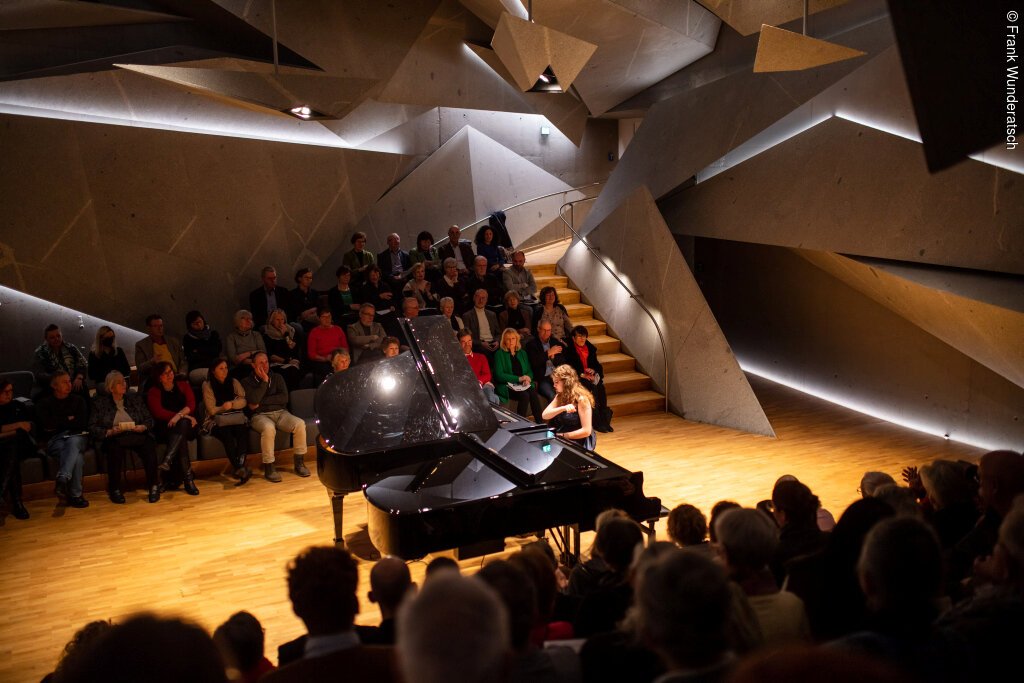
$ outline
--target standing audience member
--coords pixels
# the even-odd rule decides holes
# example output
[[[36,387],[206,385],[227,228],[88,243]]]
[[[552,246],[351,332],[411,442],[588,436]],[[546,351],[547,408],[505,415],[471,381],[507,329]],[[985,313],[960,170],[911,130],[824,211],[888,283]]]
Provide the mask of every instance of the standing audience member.
[[[533,317],[536,325],[543,321],[551,322],[552,327],[552,333],[555,338],[566,343],[570,341],[572,326],[566,309],[558,300],[557,292],[554,287],[546,286],[541,291],[539,296],[540,306]]]
[[[373,360],[383,356],[381,349],[382,342],[387,335],[381,324],[375,321],[375,308],[370,304],[363,304],[360,309],[358,321],[350,325],[347,331],[347,337],[351,344],[349,348],[352,355],[353,362],[357,364],[365,360]]]
[[[478,579],[465,578],[449,569],[430,577],[416,597],[406,601],[399,612],[397,646],[402,679],[408,683],[489,683],[503,680],[511,650],[511,642],[506,611],[500,600],[491,588]]]
[[[554,426],[556,434],[588,450],[593,450],[597,444],[593,428],[594,399],[590,392],[582,385],[572,368],[566,365],[560,365],[551,375],[555,394],[553,400],[542,412],[542,418]]]
[[[288,323],[286,311],[277,309],[271,313],[267,324],[262,330],[264,345],[270,361],[272,370],[282,375],[290,391],[297,389],[304,376],[304,372],[300,369],[301,353],[301,343],[296,339],[297,333],[296,327]]]
[[[177,375],[185,377],[189,376],[189,367],[180,342],[174,337],[165,335],[164,322],[161,314],[156,313],[148,315],[145,321],[149,335],[136,343],[134,358],[141,385],[148,380],[152,372],[154,365],[160,362],[169,362]]]
[[[405,599],[415,593],[416,585],[412,580],[408,567],[401,558],[394,556],[385,556],[376,562],[370,572],[370,590],[367,595],[370,602],[379,605],[382,620],[378,626],[357,626],[356,630],[362,643],[372,645],[394,645],[396,637],[396,619],[399,608]]]
[[[270,372],[269,363],[266,353],[257,353],[254,359],[252,374],[241,381],[248,407],[252,414],[251,427],[261,435],[261,453],[265,479],[275,483],[282,480],[274,465],[276,433],[278,429],[292,434],[292,445],[294,449],[293,471],[300,477],[310,477],[310,472],[303,462],[307,450],[305,422],[286,410],[289,394],[283,378],[279,374]]]
[[[515,411],[525,417],[528,407],[538,425],[543,421],[543,410],[536,387],[533,383],[532,371],[526,353],[521,347],[518,333],[512,329],[506,329],[501,335],[500,346],[494,354],[494,361],[496,385],[496,392],[503,400],[511,402],[514,398],[516,404]],[[494,316],[488,311],[489,316]]]
[[[38,386],[45,389],[51,387],[51,380],[59,373],[66,373],[71,379],[72,391],[85,397],[89,396],[85,382],[88,370],[86,358],[76,346],[64,342],[60,328],[53,323],[44,328],[44,343],[34,350],[32,362],[32,371]]]
[[[98,328],[95,340],[88,358],[88,376],[96,385],[97,391],[105,391],[104,386],[108,374],[113,371],[118,371],[126,380],[130,375],[130,367],[123,349],[117,346],[113,329],[108,326],[104,325]]]
[[[234,330],[225,336],[225,352],[231,368],[230,373],[232,377],[240,379],[250,374],[255,354],[266,352],[265,344],[262,336],[254,330],[254,316],[248,311],[243,309],[236,312],[234,316]]]
[[[537,334],[527,342],[524,346],[528,356],[540,396],[549,401],[553,399],[555,394],[551,377],[555,367],[564,364],[567,357],[565,344],[553,336],[551,322],[542,320],[537,326]]]
[[[200,492],[195,484],[191,464],[188,442],[195,440],[198,434],[197,422],[194,416],[196,404],[194,395],[188,382],[175,377],[174,371],[169,362],[163,361],[154,366],[152,379],[146,395],[147,406],[154,419],[158,439],[166,444],[165,454],[157,468],[168,474],[175,463],[179,469],[186,494],[194,496]],[[174,483],[178,480],[177,472],[173,475],[165,475],[165,481],[171,476]]]
[[[449,258],[453,258],[456,264],[457,270],[460,275],[468,275],[475,256],[471,244],[468,240],[464,240],[460,239],[461,231],[457,225],[451,225],[448,230],[448,234],[449,242],[440,248],[439,255],[442,260]]]
[[[67,504],[75,508],[85,508],[90,504],[83,496],[82,480],[84,461],[83,457],[87,444],[88,414],[86,401],[81,395],[73,393],[71,377],[66,371],[56,371],[50,379],[51,393],[36,403],[37,425],[41,439],[45,441],[47,455],[58,459],[58,470],[55,482],[56,496],[67,499]]]
[[[466,286],[466,276],[458,273],[455,260],[451,258],[446,258],[443,263],[443,275],[436,281],[434,289],[441,300],[448,297],[453,301],[455,314],[460,315],[467,309],[469,296]]]
[[[114,369],[105,378],[105,391],[97,394],[93,400],[89,423],[90,432],[106,456],[106,463],[109,499],[116,504],[124,504],[126,500],[121,490],[121,478],[127,453],[134,451],[143,463],[150,503],[158,502],[160,496],[158,484],[156,446],[152,433],[154,421],[141,395],[134,392],[127,392],[127,384],[123,375]]]
[[[486,358],[481,354],[475,354],[472,349],[473,343],[473,334],[467,329],[462,329],[457,336],[461,348],[482,390],[490,403],[498,404],[499,400],[495,390],[489,365]]]
[[[359,610],[357,591],[359,566],[348,551],[334,547],[309,547],[289,563],[287,571],[288,592],[294,613],[304,622],[308,634],[305,640],[303,657],[268,674],[261,680],[266,683],[335,681],[341,675],[346,681],[380,683],[397,680],[394,669],[393,648],[361,644],[354,628],[354,619]]]
[[[208,378],[202,385],[203,401],[207,419],[212,421],[211,434],[222,443],[226,454],[234,469],[234,474],[238,480],[238,487],[244,484],[251,478],[252,472],[246,465],[246,457],[248,450],[248,421],[242,411],[246,406],[245,393],[239,381],[230,377],[226,359],[220,358],[212,364]]]
[[[514,291],[522,301],[536,301],[537,291],[538,291],[536,281],[531,271],[525,267],[526,257],[524,251],[518,250],[513,253],[511,267],[504,269],[502,273],[504,288],[508,291]]]
[[[400,236],[396,233],[390,233],[386,239],[388,248],[378,254],[377,259],[377,265],[381,268],[384,282],[396,297],[400,294],[412,267],[409,253],[401,249],[400,242]]]
[[[276,668],[264,655],[265,634],[262,626],[256,617],[246,611],[241,611],[234,614],[214,631],[213,639],[221,654],[227,669],[237,674],[229,679],[243,683],[256,683],[262,677]]]
[[[269,314],[277,308],[286,308],[290,301],[290,293],[286,288],[277,284],[277,274],[274,266],[263,266],[261,273],[261,286],[252,291],[249,296],[249,307],[253,320],[253,326],[259,328],[266,324]]]
[[[207,324],[203,315],[197,309],[187,312],[185,319],[186,325],[186,333],[183,341],[184,355],[189,368],[189,382],[195,384],[200,384],[206,379],[210,367],[222,355],[223,347],[219,334]]]
[[[611,425],[612,410],[607,406],[607,397],[604,382],[604,369],[598,358],[597,348],[588,339],[588,329],[580,324],[572,329],[572,340],[565,355],[565,363],[571,366],[576,372],[583,385],[593,394],[595,401],[595,410],[594,423],[597,430],[603,432],[609,432],[614,431]]]
[[[328,290],[328,304],[331,310],[333,319],[337,321],[339,325],[348,324],[348,320],[356,316],[360,305],[356,298],[356,294],[351,286],[352,276],[351,269],[343,265],[335,272],[338,282],[337,286]]]
[[[350,269],[352,276],[352,284],[357,287],[361,286],[366,280],[369,268],[375,265],[374,255],[370,252],[364,250],[367,240],[366,234],[362,232],[355,232],[351,238],[352,249],[345,253],[342,258],[342,265]]]
[[[10,500],[12,514],[16,519],[25,520],[29,518],[29,513],[22,500],[21,461],[35,454],[37,445],[31,435],[33,428],[30,411],[23,402],[14,400],[14,387],[10,380],[0,377],[0,507],[5,497]]]
[[[289,305],[286,309],[290,318],[298,325],[302,325],[307,331],[317,324],[317,309],[319,305],[320,295],[312,286],[313,278],[313,271],[308,268],[302,268],[296,272],[295,277],[296,286],[290,293]]]

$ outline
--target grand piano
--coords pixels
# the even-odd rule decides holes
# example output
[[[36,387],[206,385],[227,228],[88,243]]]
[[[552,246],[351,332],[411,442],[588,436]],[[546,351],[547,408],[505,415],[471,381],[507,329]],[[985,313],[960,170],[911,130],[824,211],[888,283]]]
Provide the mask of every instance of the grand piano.
[[[592,529],[597,513],[615,506],[650,528],[663,512],[660,500],[643,495],[643,472],[631,472],[554,434],[549,426],[535,424],[488,402],[464,357],[445,317],[402,318],[399,323],[408,352],[332,375],[318,389],[314,403],[320,430],[317,446],[317,472],[331,497],[336,543],[343,543],[342,503],[346,494],[362,490],[368,504],[368,534],[378,551],[411,560],[439,550],[461,549],[463,557],[502,549],[507,536],[554,529],[560,549],[569,555],[578,554],[579,532]]]

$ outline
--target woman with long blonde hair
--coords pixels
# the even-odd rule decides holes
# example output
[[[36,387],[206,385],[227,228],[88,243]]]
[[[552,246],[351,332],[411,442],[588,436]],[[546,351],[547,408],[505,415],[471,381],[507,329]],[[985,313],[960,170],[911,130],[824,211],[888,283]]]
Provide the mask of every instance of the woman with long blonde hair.
[[[556,426],[556,433],[560,436],[576,443],[589,450],[593,450],[596,444],[596,438],[593,428],[594,397],[581,383],[577,374],[569,365],[560,365],[552,371],[551,378],[555,392],[554,398],[543,412],[542,417]]]
[[[521,345],[520,335],[515,329],[507,328],[502,332],[499,348],[495,351],[494,361],[495,371],[494,373],[496,392],[503,401],[515,402],[518,415],[526,416],[527,408],[531,410],[536,422],[541,422],[541,404],[527,354]]]

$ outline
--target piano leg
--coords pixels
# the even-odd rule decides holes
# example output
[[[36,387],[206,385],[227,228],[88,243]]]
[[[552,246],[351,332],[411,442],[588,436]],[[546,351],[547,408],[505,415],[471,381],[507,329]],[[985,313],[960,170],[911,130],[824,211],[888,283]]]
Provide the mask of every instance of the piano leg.
[[[346,494],[332,491],[329,494],[331,505],[334,524],[335,536],[334,541],[336,546],[344,548],[345,544],[343,532],[343,506],[345,495]]]

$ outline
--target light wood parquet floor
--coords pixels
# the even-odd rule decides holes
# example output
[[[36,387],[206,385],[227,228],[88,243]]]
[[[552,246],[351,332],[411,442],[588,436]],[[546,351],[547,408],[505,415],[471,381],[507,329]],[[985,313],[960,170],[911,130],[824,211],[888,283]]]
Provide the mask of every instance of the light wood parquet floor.
[[[51,497],[28,502],[32,519],[24,523],[5,515],[0,525],[0,681],[36,681],[52,669],[63,646],[77,628],[95,618],[120,618],[145,609],[182,615],[211,630],[237,610],[246,609],[258,617],[266,629],[268,655],[276,661],[276,646],[305,631],[290,609],[284,579],[286,562],[308,545],[331,543],[332,525],[326,492],[315,476],[304,480],[286,472],[283,484],[273,484],[257,479],[238,489],[227,477],[211,476],[199,482],[201,495],[194,498],[179,492],[167,494],[157,505],[146,504],[142,489],[127,493],[128,505],[115,507],[100,493],[90,494],[91,507],[85,510],[58,508]],[[810,486],[837,517],[856,497],[860,476],[867,470],[884,470],[897,478],[902,467],[941,458],[977,460],[979,449],[921,434],[843,409],[756,378],[750,379],[778,435],[773,439],[690,422],[671,415],[652,414],[616,419],[614,433],[599,435],[598,452],[626,468],[645,471],[647,495],[660,496],[668,507],[687,501],[707,512],[716,501],[729,498],[749,507],[769,496],[773,483],[781,474],[792,473]],[[374,552],[365,536],[365,503],[361,495],[349,495],[345,507],[350,547],[362,558],[359,623],[376,623],[380,613],[365,598]],[[463,561],[463,570],[473,571],[489,558]],[[424,561],[411,564],[414,580],[422,581]]]

